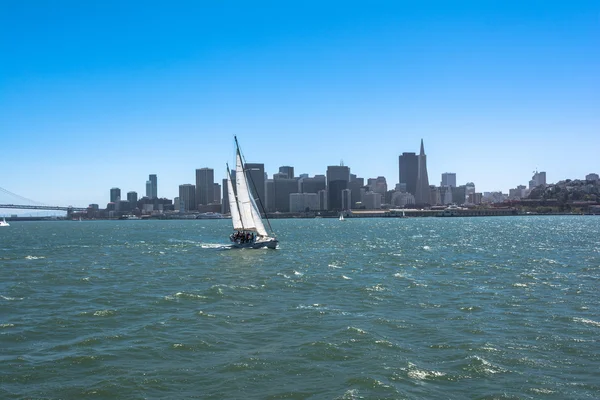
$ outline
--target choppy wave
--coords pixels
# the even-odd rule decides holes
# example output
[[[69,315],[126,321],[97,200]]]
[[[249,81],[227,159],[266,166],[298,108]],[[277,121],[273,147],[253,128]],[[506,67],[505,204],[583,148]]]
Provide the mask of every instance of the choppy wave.
[[[596,219],[563,217],[457,218],[355,219],[341,231],[334,220],[272,220],[282,245],[279,251],[218,251],[231,223],[224,221],[144,221],[138,224],[116,224],[111,221],[90,222],[73,229],[73,223],[31,223],[27,236],[3,238],[0,274],[0,335],[4,344],[0,362],[4,392],[16,398],[118,398],[325,398],[329,399],[464,398],[600,398],[600,388],[589,368],[600,361],[593,349],[600,326],[600,303],[596,288],[600,279],[599,226]]]

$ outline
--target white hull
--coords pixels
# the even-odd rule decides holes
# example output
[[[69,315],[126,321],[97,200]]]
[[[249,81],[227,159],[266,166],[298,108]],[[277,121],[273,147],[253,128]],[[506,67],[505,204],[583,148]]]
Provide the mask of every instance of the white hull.
[[[7,227],[11,225],[7,222],[6,221],[4,218],[1,222],[0,220],[0,227],[6,226]]]
[[[243,248],[258,249],[263,248],[276,249],[278,243],[278,239],[270,238],[267,240],[260,240],[252,242],[241,243],[237,242],[231,245],[231,248]]]

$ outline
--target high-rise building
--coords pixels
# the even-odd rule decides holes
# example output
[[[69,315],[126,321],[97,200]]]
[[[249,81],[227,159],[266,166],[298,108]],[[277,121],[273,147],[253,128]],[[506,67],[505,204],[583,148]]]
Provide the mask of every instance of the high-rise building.
[[[417,204],[430,204],[430,193],[428,177],[427,169],[426,156],[424,150],[423,140],[421,139],[420,153],[418,157],[418,165],[417,182],[415,198]]]
[[[531,180],[529,182],[529,188],[532,189],[538,186],[542,185],[546,185],[546,172],[539,172],[535,171],[533,176]]]
[[[229,198],[228,191],[227,180],[226,178],[222,180],[222,196],[221,209],[221,213],[226,214],[230,212]]]
[[[158,198],[157,193],[157,175],[155,174],[149,174],[149,179],[146,184],[146,196],[150,198],[151,199]],[[147,183],[149,182],[150,184]]]
[[[294,173],[294,167],[288,166],[283,166],[279,167],[279,173],[281,174],[285,174],[289,180],[295,178]]]
[[[110,201],[111,203],[115,203],[119,201],[121,197],[121,192],[120,188],[116,188],[116,187],[110,189]]]
[[[138,195],[137,192],[133,191],[131,191],[127,193],[127,199],[131,205],[132,209],[135,209],[137,204],[138,199]]]
[[[342,197],[342,191],[348,188],[348,184],[350,179],[350,168],[341,164],[340,166],[328,166],[327,169],[328,210],[334,210],[339,211],[343,210]]]
[[[452,202],[455,204],[460,205],[464,204],[467,200],[467,195],[466,186],[462,185],[458,187],[452,187],[451,192],[452,190]]]
[[[327,198],[328,200],[327,191],[325,188],[325,190],[321,190],[316,194],[318,194],[319,202],[319,209],[322,210],[326,210],[328,209]]]
[[[360,178],[352,174],[350,181],[347,188],[351,190],[351,209],[357,208],[356,203],[361,201],[361,191],[364,187],[364,178]]]
[[[249,187],[253,197],[260,211],[263,212],[263,207],[266,207],[265,177],[264,168],[264,163],[245,163],[246,175]]]
[[[442,176],[440,186],[444,187],[445,186],[457,187],[456,186],[456,173],[452,173],[446,172],[448,173],[442,173]]]
[[[210,204],[214,202],[214,170],[210,168],[201,168],[196,170],[196,184],[195,188],[196,192],[195,194],[196,198],[196,207],[193,209],[197,209],[197,205],[206,205]]]
[[[350,189],[345,189],[343,190],[342,191],[342,210],[350,210],[352,207],[352,193]]]
[[[180,211],[185,212],[196,209],[195,189],[195,185],[189,184],[184,184],[179,186],[179,191]]]
[[[299,185],[300,185],[299,189],[301,193],[317,193],[321,190],[326,190],[326,179],[325,175],[316,175],[313,177],[304,177],[299,180]]]
[[[413,152],[405,152],[399,156],[399,183],[405,185],[406,192],[416,195],[417,179],[419,163],[418,156]]]
[[[290,179],[285,177],[285,174],[275,174],[273,179],[268,181],[268,208],[270,211],[289,212],[290,202],[290,195],[293,193],[298,193],[298,183],[296,179]]]
[[[217,204],[221,204],[221,185],[218,183],[214,183],[214,196],[213,203]]]

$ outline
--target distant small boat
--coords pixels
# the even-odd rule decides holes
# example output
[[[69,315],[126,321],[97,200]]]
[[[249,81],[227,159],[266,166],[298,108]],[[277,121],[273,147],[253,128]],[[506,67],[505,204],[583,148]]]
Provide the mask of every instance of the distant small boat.
[[[345,221],[345,219],[342,212],[341,214],[340,212],[339,219],[341,221]]]
[[[124,220],[140,220],[141,218],[135,215],[130,214],[128,215],[124,215],[119,218],[119,219]]]
[[[7,222],[6,221],[4,217],[1,222],[0,220],[0,227],[2,227],[6,226],[7,227],[11,225]]]
[[[196,219],[222,219],[223,217],[223,215],[219,213],[211,212],[205,212],[207,213],[202,213],[196,216]]]

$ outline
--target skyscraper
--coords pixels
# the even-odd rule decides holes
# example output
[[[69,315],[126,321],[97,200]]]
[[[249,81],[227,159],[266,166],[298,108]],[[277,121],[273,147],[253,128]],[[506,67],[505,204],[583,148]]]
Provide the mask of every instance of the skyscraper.
[[[348,188],[348,184],[350,179],[350,168],[341,164],[340,166],[327,166],[327,180],[328,210],[335,210],[339,211],[343,210],[342,191]]]
[[[288,179],[293,179],[294,177],[294,167],[288,166],[283,166],[279,167],[279,173],[282,174],[286,174]]]
[[[195,187],[196,195],[196,207],[193,209],[197,209],[197,205],[206,205],[210,204],[214,202],[214,170],[210,168],[201,168],[196,170],[196,189]]]
[[[255,200],[259,208],[259,211],[263,211],[262,207],[266,207],[265,183],[264,164],[260,163],[245,163],[246,170],[246,174],[248,182],[248,185]]]
[[[405,185],[406,191],[411,194],[416,195],[417,180],[419,161],[418,163],[418,156],[413,152],[404,152],[399,157],[399,183]]]
[[[531,189],[536,187],[540,185],[546,185],[546,172],[541,172],[535,171],[533,176],[531,180],[529,182],[529,188]]]
[[[155,174],[149,174],[149,179],[146,183],[146,196],[152,199],[157,198],[157,175]]]
[[[430,191],[428,177],[426,160],[426,156],[424,150],[423,140],[421,138],[421,143],[420,152],[418,158],[418,169],[416,187],[415,200],[417,204],[430,204]]]
[[[133,210],[137,205],[138,197],[138,196],[137,192],[133,191],[131,191],[127,193],[127,199],[130,203]]]
[[[185,212],[196,209],[194,206],[197,204],[195,198],[195,186],[190,184],[184,184],[179,186],[180,211],[181,212]]]
[[[115,203],[119,201],[121,196],[121,192],[120,188],[111,188],[110,191],[110,202]]]
[[[452,173],[446,172],[448,173],[442,173],[442,176],[440,186],[447,186],[456,187],[456,173]]]

